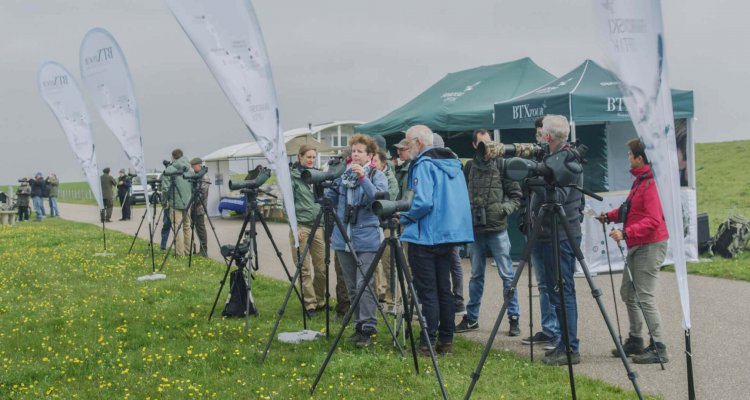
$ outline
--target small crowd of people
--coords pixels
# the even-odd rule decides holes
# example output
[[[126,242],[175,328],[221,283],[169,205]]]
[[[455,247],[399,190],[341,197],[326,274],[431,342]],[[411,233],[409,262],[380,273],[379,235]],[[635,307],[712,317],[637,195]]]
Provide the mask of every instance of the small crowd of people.
[[[171,161],[165,162],[166,166],[159,179],[150,190],[147,185],[153,185],[148,182],[142,182],[144,195],[149,197],[151,204],[160,204],[162,208],[162,224],[160,246],[161,250],[166,250],[169,244],[170,233],[173,233],[176,256],[187,256],[190,250],[203,257],[208,257],[207,234],[205,223],[205,203],[211,182],[209,176],[205,174],[193,183],[184,174],[192,172],[197,174],[203,167],[203,160],[197,157],[189,160],[184,155],[181,149],[174,149],[171,154]],[[131,219],[132,176],[125,169],[121,169],[117,180],[110,175],[111,169],[107,166],[100,177],[104,204],[101,216],[102,222],[111,222],[113,210],[115,189],[121,206],[122,214],[120,221],[127,221]],[[192,250],[188,248],[193,237],[193,229],[197,239],[194,243],[196,248]],[[198,191],[200,195],[193,195]]]
[[[553,365],[568,364],[567,343],[573,365],[580,362],[580,343],[577,330],[578,314],[574,276],[576,261],[574,248],[580,244],[584,202],[583,193],[570,187],[556,187],[557,202],[561,204],[569,231],[559,221],[557,242],[553,244],[552,215],[541,214],[546,194],[540,178],[530,178],[522,182],[511,180],[504,174],[505,162],[502,157],[488,159],[478,154],[464,165],[453,151],[445,147],[442,138],[422,124],[407,129],[404,139],[394,146],[398,155],[390,163],[383,138],[357,134],[350,138],[346,154],[346,171],[324,191],[301,180],[303,172],[314,167],[318,154],[313,146],[305,145],[300,148],[291,172],[300,248],[310,239],[310,250],[302,264],[302,285],[305,307],[309,316],[325,310],[325,239],[322,227],[309,239],[323,197],[330,200],[339,219],[343,222],[344,233],[334,225],[331,238],[336,276],[336,315],[341,316],[350,308],[350,301],[363,286],[368,285],[353,313],[355,328],[350,340],[359,348],[370,347],[377,330],[377,301],[395,307],[400,301],[398,287],[392,287],[389,254],[384,253],[371,281],[363,282],[368,269],[387,233],[371,208],[379,193],[387,193],[391,199],[403,199],[408,191],[414,192],[411,208],[398,214],[400,225],[397,233],[407,256],[412,279],[427,329],[421,332],[419,353],[427,355],[429,341],[439,355],[452,353],[454,334],[479,330],[479,312],[483,297],[487,257],[492,258],[508,298],[509,336],[520,336],[520,306],[512,284],[515,275],[510,254],[508,216],[518,210],[527,222],[518,227],[528,236],[532,226],[542,224],[530,256],[539,294],[542,330],[521,340],[524,344],[542,345],[546,351],[543,362]],[[621,287],[621,297],[627,306],[630,325],[629,337],[624,345],[625,352],[637,363],[668,362],[668,357],[655,300],[655,290],[658,272],[666,254],[667,232],[652,172],[641,141],[636,138],[627,143],[631,172],[636,178],[627,201],[628,205],[597,217],[603,223],[623,223],[623,228],[613,230],[610,236],[617,241],[624,240],[628,247],[628,261]],[[569,149],[570,124],[564,116],[548,115],[536,120],[537,142],[546,144],[550,154]],[[468,302],[464,303],[460,251],[467,244],[471,259]],[[489,130],[477,129],[472,136],[472,147],[493,141]],[[562,286],[559,285],[553,246],[559,249]],[[646,347],[643,334],[645,321],[651,342]],[[297,252],[290,232],[292,251],[296,263]],[[580,187],[584,183],[581,173],[574,178]]]
[[[33,178],[23,178],[19,180],[19,186],[16,191],[18,211],[18,221],[22,222],[30,220],[30,210],[33,205],[36,221],[42,221],[47,215],[44,202],[44,198],[48,198],[49,210],[49,217],[60,217],[57,200],[59,189],[59,181],[56,175],[52,173],[45,178],[41,172],[37,172]]]

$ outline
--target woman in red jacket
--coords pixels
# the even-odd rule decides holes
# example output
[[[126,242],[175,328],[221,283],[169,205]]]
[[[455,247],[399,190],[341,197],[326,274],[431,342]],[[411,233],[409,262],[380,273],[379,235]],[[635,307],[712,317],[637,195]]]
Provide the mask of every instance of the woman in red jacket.
[[[623,347],[627,355],[633,355],[633,362],[641,364],[668,362],[668,354],[662,337],[661,318],[655,301],[658,273],[666,255],[668,234],[662,208],[651,168],[640,139],[633,139],[627,143],[631,174],[636,177],[626,201],[620,208],[599,215],[600,222],[623,223],[622,229],[613,229],[610,233],[610,237],[617,241],[625,240],[628,248],[627,267],[630,271],[623,274],[620,292],[622,300],[626,303],[630,325],[628,339]],[[644,319],[651,334],[652,343],[645,349],[642,335]],[[614,355],[619,355],[615,349]],[[642,309],[638,304],[639,299]]]

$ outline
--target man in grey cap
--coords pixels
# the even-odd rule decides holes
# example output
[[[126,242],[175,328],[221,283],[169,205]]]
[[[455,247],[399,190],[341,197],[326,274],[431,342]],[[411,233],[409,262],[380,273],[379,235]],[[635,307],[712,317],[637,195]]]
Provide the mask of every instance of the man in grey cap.
[[[409,154],[409,142],[407,139],[403,139],[393,147],[397,148],[398,158],[401,162],[401,165],[395,169],[395,175],[399,185],[399,193],[396,200],[400,200],[406,191],[408,172],[411,160]]]
[[[195,198],[196,200],[192,207],[192,213],[191,218],[194,223],[195,231],[198,237],[200,244],[200,248],[199,255],[203,257],[207,257],[207,233],[205,225],[204,215],[206,214],[205,205],[207,200],[209,187],[211,183],[207,173],[205,173],[198,183],[193,185],[193,190],[200,190],[200,198]],[[197,173],[201,170],[203,162],[201,158],[197,157],[190,160],[191,167],[193,172]]]

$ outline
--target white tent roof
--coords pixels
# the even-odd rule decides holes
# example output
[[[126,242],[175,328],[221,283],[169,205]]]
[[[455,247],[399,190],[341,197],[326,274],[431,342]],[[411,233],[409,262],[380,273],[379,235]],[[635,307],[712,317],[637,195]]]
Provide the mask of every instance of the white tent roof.
[[[288,155],[290,146],[298,148],[300,143],[314,143],[320,153],[336,149],[336,147],[325,145],[317,141],[314,135],[324,130],[342,125],[359,125],[363,123],[362,121],[335,121],[333,122],[312,126],[312,129],[306,128],[297,128],[284,132],[284,140]],[[263,157],[263,153],[259,145],[255,142],[246,142],[225,147],[202,157],[203,161],[214,161],[234,159],[243,159],[259,157]]]

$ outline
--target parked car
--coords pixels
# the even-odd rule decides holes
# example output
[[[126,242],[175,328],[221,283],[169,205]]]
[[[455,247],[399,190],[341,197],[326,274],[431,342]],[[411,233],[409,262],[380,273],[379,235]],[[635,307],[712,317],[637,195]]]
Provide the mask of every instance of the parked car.
[[[145,203],[144,186],[148,186],[148,195],[151,197],[153,193],[153,189],[148,185],[143,185],[140,180],[140,177],[135,177],[132,179],[131,194],[131,204]],[[159,180],[162,173],[156,172],[154,173],[146,173],[147,180]]]

